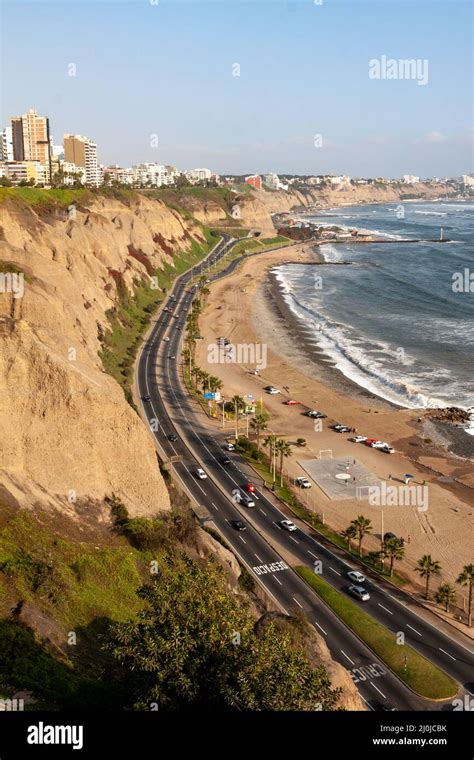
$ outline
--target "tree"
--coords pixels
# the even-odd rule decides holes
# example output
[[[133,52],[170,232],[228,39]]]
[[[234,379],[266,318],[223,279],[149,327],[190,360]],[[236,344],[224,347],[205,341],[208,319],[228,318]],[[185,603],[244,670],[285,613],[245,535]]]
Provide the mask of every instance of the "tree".
[[[245,403],[243,398],[237,394],[232,397],[232,403],[234,408],[235,420],[235,434],[236,440],[238,437],[238,429],[239,415],[240,411],[245,408]]]
[[[200,380],[203,392],[206,392],[209,388],[209,379],[210,377],[209,373],[203,370],[201,373]]]
[[[457,583],[463,586],[468,586],[468,625],[471,626],[472,593],[474,581],[474,564],[470,564],[463,567],[463,570],[456,580]]]
[[[456,596],[456,590],[453,586],[448,583],[444,583],[439,586],[437,591],[435,595],[435,599],[437,603],[445,605],[445,611],[448,612],[449,608],[449,604],[455,600]]]
[[[260,437],[261,433],[267,429],[267,424],[269,417],[267,414],[261,413],[257,413],[250,423],[252,428],[256,434],[257,450],[259,450],[260,442]]]
[[[283,439],[278,439],[275,444],[276,451],[279,457],[280,483],[281,486],[283,486],[283,464],[284,458],[291,457],[292,453],[291,447],[289,443]]]
[[[358,540],[358,548],[359,556],[362,556],[362,543],[364,536],[370,534],[372,528],[371,521],[360,514],[359,516],[350,523],[353,525],[355,530],[355,534]]]
[[[348,549],[350,552],[351,548],[351,540],[355,538],[356,536],[356,531],[355,526],[351,523],[346,529],[341,532],[341,535],[347,542]]]
[[[388,538],[384,543],[384,555],[390,559],[390,577],[394,576],[393,573],[394,564],[395,560],[402,560],[405,552],[404,548],[403,543],[400,538]]]
[[[273,475],[274,480],[276,476],[273,465],[275,446],[277,438],[273,433],[265,438],[264,443],[264,447],[269,449],[270,469]]]
[[[440,574],[441,568],[440,563],[436,560],[432,559],[431,555],[423,555],[423,557],[418,561],[417,565],[416,570],[421,576],[426,578],[425,598],[428,599],[429,589],[429,584],[431,575],[436,575]]]
[[[255,621],[246,604],[227,591],[225,572],[213,562],[195,562],[183,553],[160,555],[159,571],[152,583],[139,589],[138,594],[144,605],[136,619],[110,625],[104,649],[111,654],[120,667],[126,692],[126,705],[138,709],[148,709],[155,702],[159,709],[176,710],[196,709],[215,710],[336,710],[340,689],[333,690],[324,665],[312,669],[303,649],[292,637],[288,627],[282,629],[273,622],[256,628]]]

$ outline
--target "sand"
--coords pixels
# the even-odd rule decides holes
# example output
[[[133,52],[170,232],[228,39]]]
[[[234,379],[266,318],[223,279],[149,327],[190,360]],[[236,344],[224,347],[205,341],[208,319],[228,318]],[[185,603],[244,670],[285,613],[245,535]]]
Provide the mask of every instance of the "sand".
[[[420,590],[422,586],[414,567],[422,554],[430,554],[442,564],[442,574],[432,580],[432,589],[444,580],[453,583],[465,564],[471,563],[474,531],[474,478],[472,461],[451,454],[442,447],[450,440],[446,433],[435,436],[435,426],[429,422],[429,437],[424,430],[427,424],[418,422],[419,411],[398,408],[360,388],[347,379],[306,342],[278,293],[269,272],[273,266],[286,262],[316,262],[319,257],[312,246],[301,244],[285,250],[249,257],[234,274],[211,284],[207,304],[200,321],[200,330],[204,339],[197,342],[196,363],[223,381],[223,396],[254,394],[271,416],[269,426],[277,435],[291,441],[303,436],[307,443],[305,449],[293,448],[293,455],[284,463],[289,476],[302,475],[303,471],[297,460],[317,458],[321,450],[331,449],[334,457],[355,458],[380,479],[398,485],[406,472],[414,475],[414,483],[428,486],[429,507],[425,513],[411,506],[383,506],[384,529],[407,539],[405,557],[397,565],[398,571],[408,579],[411,587]],[[369,505],[367,500],[331,500],[315,485],[306,495],[308,506],[322,515],[329,526],[340,531],[357,515],[362,514],[373,521],[373,534],[364,540],[366,550],[379,550],[382,507]],[[255,365],[208,363],[208,345],[223,334],[235,344],[261,343],[267,345],[267,366],[255,377]],[[338,434],[328,427],[336,421],[348,424],[362,434],[392,443],[397,452],[391,456],[349,440],[350,434]],[[315,421],[303,416],[300,407],[283,405],[283,395],[271,396],[262,389],[269,384],[279,387],[285,394],[327,414],[321,430],[315,429]],[[462,605],[466,592],[459,587],[458,600]],[[432,440],[429,444],[423,443],[426,436]]]

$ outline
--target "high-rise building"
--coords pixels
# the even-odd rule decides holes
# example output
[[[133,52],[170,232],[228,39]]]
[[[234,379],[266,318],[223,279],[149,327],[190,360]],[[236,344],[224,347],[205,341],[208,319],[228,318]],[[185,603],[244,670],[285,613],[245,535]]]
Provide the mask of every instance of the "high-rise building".
[[[24,149],[23,132],[22,117],[14,117],[11,119],[12,131],[12,138],[13,156],[13,160],[18,161],[23,161],[25,156]]]
[[[46,181],[49,181],[51,174],[51,146],[49,124],[49,120],[47,117],[38,115],[35,109],[29,109],[29,111],[21,116],[11,118],[13,160],[20,161],[38,162],[45,167],[45,173]]]
[[[13,146],[12,127],[6,127],[0,135],[1,139],[0,149],[1,159],[3,161],[14,161]]]
[[[97,145],[86,137],[79,135],[64,134],[64,161],[68,163],[76,165],[78,167],[85,169],[86,183],[95,186],[99,185],[101,181],[101,173],[97,161]]]
[[[245,178],[245,182],[256,189],[262,189],[262,179],[260,175],[250,175]]]

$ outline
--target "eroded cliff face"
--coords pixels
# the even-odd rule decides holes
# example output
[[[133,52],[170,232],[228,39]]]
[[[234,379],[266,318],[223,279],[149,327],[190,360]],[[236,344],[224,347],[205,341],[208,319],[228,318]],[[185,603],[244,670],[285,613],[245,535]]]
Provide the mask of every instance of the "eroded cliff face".
[[[85,505],[97,510],[100,518],[107,519],[98,505],[107,494],[115,493],[126,505],[131,515],[148,515],[169,507],[169,496],[157,465],[153,442],[140,419],[126,401],[122,390],[113,378],[105,374],[98,354],[101,348],[99,333],[108,329],[106,312],[117,306],[121,287],[131,291],[135,280],[149,279],[150,273],[189,248],[191,240],[203,241],[201,228],[158,201],[139,198],[127,202],[99,197],[74,210],[54,208],[39,213],[19,200],[5,202],[0,209],[0,272],[24,272],[24,293],[0,292],[0,498],[5,502],[25,507],[48,506],[64,510],[75,517]]]

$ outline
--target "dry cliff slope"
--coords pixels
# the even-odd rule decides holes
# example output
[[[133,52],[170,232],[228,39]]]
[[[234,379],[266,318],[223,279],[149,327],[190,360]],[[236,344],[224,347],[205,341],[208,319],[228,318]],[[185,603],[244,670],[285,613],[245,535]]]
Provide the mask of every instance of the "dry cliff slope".
[[[25,277],[23,297],[16,298],[12,292],[0,292],[0,498],[5,502],[22,506],[49,505],[75,515],[87,504],[101,516],[96,504],[113,491],[122,499],[132,515],[152,513],[169,506],[168,492],[157,468],[153,444],[141,421],[125,400],[123,392],[114,379],[104,373],[98,353],[100,349],[99,332],[108,328],[106,312],[117,304],[120,288],[132,288],[134,279],[148,278],[147,272],[172,259],[172,255],[188,249],[192,239],[202,241],[202,230],[191,220],[185,220],[159,201],[140,198],[126,202],[97,196],[87,207],[67,210],[57,208],[39,213],[21,201],[6,201],[0,209],[0,272],[10,272],[13,264]]]

